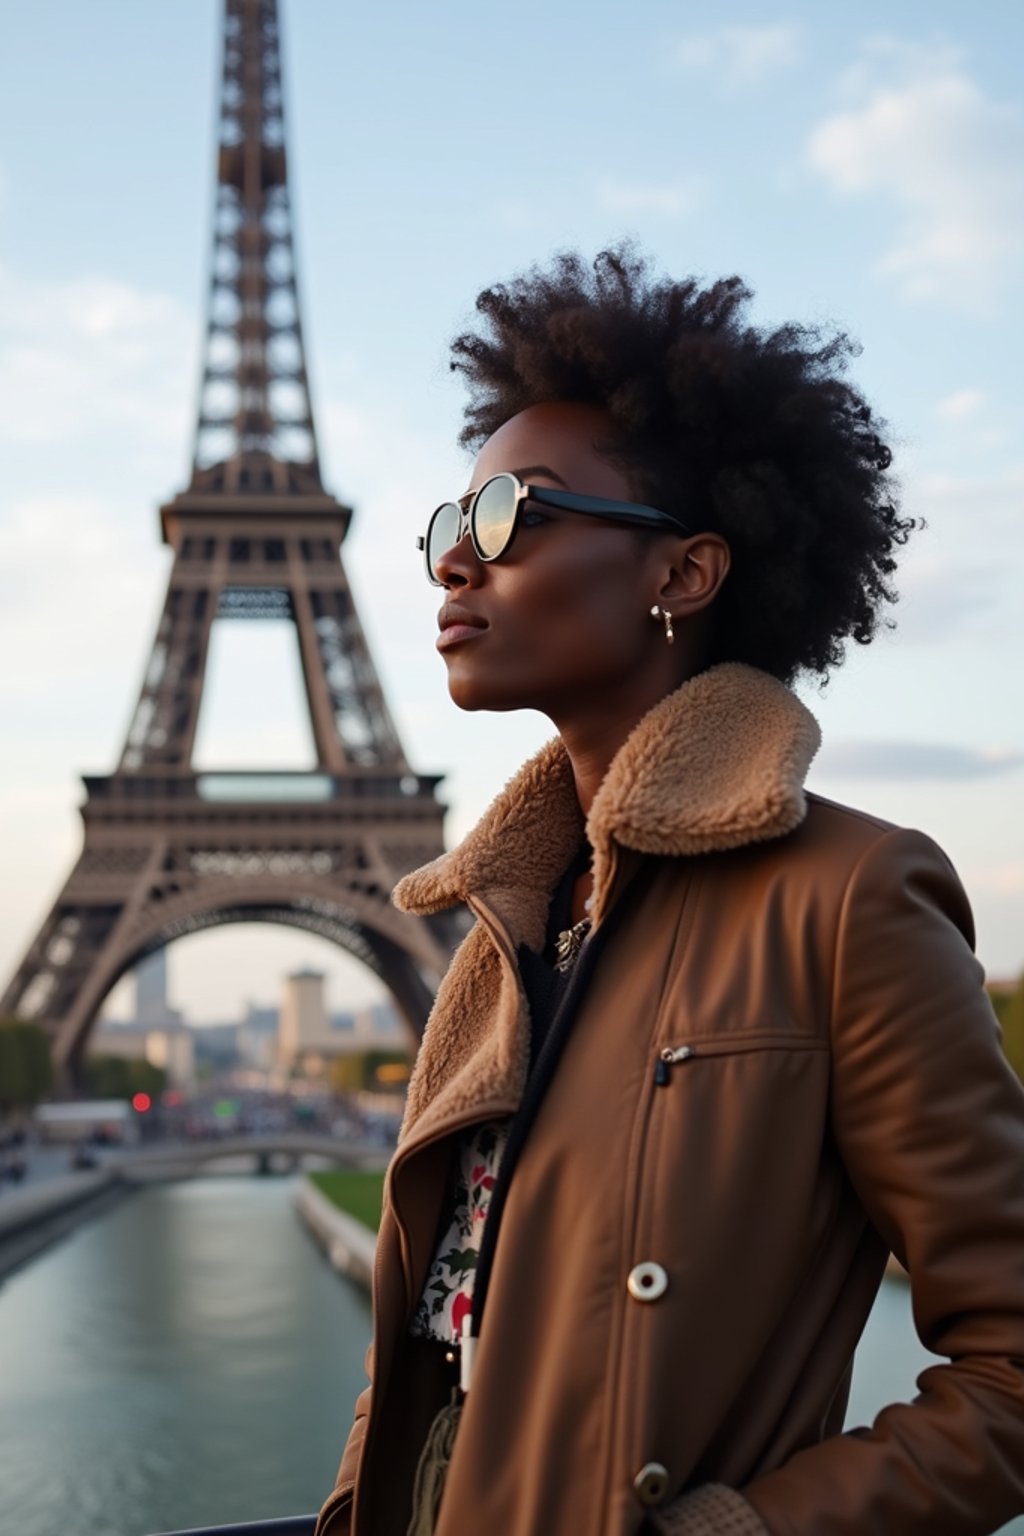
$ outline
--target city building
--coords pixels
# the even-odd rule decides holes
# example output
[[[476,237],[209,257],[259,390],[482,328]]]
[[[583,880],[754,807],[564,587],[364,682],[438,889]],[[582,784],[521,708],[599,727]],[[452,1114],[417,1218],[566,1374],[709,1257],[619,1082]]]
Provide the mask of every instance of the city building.
[[[300,1061],[311,1054],[321,1055],[330,1046],[329,1030],[324,991],[324,973],[305,968],[286,976],[281,1009],[278,1043],[278,1063],[284,1070],[290,1070]]]
[[[105,1020],[95,1030],[91,1044],[91,1054],[147,1061],[165,1071],[167,1087],[183,1090],[191,1089],[195,1082],[195,1045],[192,1031],[181,1023],[170,1023],[161,1028],[152,1028],[136,1021],[121,1023]]]

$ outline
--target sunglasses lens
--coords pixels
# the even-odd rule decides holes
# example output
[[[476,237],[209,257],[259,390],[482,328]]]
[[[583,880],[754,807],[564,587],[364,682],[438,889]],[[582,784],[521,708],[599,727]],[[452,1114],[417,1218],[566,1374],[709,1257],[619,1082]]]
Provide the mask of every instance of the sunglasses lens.
[[[431,519],[428,529],[426,544],[426,553],[428,570],[433,579],[437,580],[437,561],[458,542],[461,516],[459,506],[451,501],[438,507]]]
[[[484,559],[494,559],[504,551],[511,539],[515,519],[517,483],[510,475],[501,474],[494,477],[482,487],[476,499],[474,517],[476,540]]]

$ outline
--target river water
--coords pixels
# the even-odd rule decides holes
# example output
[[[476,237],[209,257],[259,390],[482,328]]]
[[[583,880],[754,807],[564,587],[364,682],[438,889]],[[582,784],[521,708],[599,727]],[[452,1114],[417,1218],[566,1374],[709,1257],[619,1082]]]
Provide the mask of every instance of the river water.
[[[368,1300],[331,1270],[292,1210],[292,1179],[200,1178],[145,1189],[94,1220],[9,1279],[0,1292],[0,1530],[21,1536],[144,1536],[148,1532],[314,1511],[330,1490],[356,1395],[365,1381],[362,1365],[370,1324]]]
[[[367,1299],[332,1272],[292,1211],[292,1179],[207,1178],[146,1189],[98,1217],[9,1279],[0,1291],[0,1530],[21,1536],[144,1536],[150,1532],[312,1511],[329,1491],[356,1395],[364,1382],[362,1363],[370,1323]],[[907,1289],[898,1282],[886,1282],[859,1351],[848,1423],[865,1423],[887,1402],[913,1396],[915,1375],[929,1359],[913,1333]],[[1004,1530],[1024,1536],[1024,1518]]]

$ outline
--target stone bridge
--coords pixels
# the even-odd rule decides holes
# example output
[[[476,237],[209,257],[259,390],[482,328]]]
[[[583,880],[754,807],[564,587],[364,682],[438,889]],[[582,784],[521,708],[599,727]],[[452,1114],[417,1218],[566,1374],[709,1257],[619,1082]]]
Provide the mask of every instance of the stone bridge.
[[[329,1163],[334,1167],[361,1170],[379,1169],[387,1165],[389,1150],[373,1142],[343,1142],[325,1135],[299,1131],[250,1135],[236,1135],[201,1141],[170,1141],[138,1147],[104,1160],[107,1167],[129,1182],[141,1182],[188,1177],[209,1164],[224,1161],[234,1165],[249,1162],[257,1173],[285,1172],[297,1169],[306,1159]]]

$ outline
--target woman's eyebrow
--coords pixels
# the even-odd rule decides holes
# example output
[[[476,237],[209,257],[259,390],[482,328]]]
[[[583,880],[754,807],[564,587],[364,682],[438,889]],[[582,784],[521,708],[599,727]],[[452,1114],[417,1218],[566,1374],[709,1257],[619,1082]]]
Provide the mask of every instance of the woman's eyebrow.
[[[543,475],[556,481],[568,490],[567,482],[557,473],[548,466],[540,464],[521,466],[512,471],[520,480],[524,480],[531,475]]]
[[[522,482],[532,475],[542,475],[554,480],[565,488],[569,489],[568,483],[556,472],[548,466],[539,464],[520,466],[510,471]],[[467,491],[457,498],[460,505],[465,509],[465,505],[473,495],[473,491]]]

